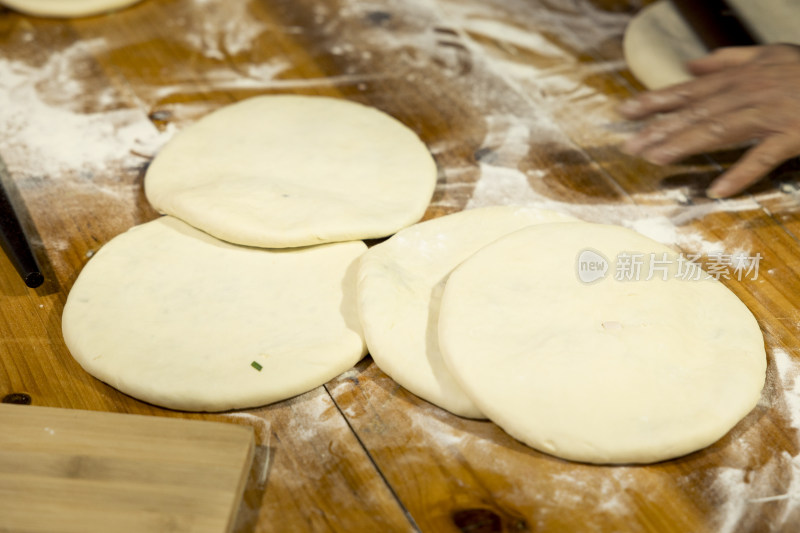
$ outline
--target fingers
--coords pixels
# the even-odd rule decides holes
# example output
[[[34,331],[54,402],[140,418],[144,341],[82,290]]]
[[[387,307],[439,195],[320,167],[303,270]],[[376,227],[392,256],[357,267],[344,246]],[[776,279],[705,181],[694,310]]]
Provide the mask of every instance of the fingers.
[[[740,47],[731,47],[721,48],[704,57],[688,62],[687,67],[691,73],[700,76],[709,74],[723,70],[737,67],[754,59],[761,53],[760,47],[748,46],[742,46]]]
[[[757,109],[744,107],[722,114],[715,113],[691,118],[675,116],[664,119],[639,135],[628,140],[622,150],[630,155],[639,156],[655,164],[666,164],[674,162],[696,153],[706,152],[728,147],[750,140],[763,137],[766,133],[760,123],[760,114]]]
[[[707,196],[711,198],[724,198],[739,193],[755,182],[759,181],[783,162],[800,152],[800,143],[790,137],[783,135],[776,135],[766,139],[751,149],[734,165],[715,180],[706,192]]]
[[[627,119],[634,120],[642,119],[658,113],[671,112],[685,107],[693,102],[702,101],[708,97],[724,92],[730,83],[726,76],[716,76],[704,77],[663,89],[647,92],[625,101],[617,109],[620,114]]]
[[[792,45],[770,45],[764,46],[725,48],[688,65],[698,77],[694,80],[667,88],[642,94],[624,103],[618,110],[624,117],[637,120],[650,119],[649,124],[621,147],[628,154],[640,156],[656,164],[672,163],[691,155],[739,145],[743,142],[757,140],[761,143],[749,150],[743,158],[713,183],[708,192],[712,197],[724,197],[737,193],[773,170],[784,161],[800,154],[800,99],[796,90],[800,83],[800,47]]]
[[[739,110],[748,109],[750,102],[748,94],[733,93],[728,95],[724,94],[716,98],[695,103],[673,113],[668,114],[652,122],[635,135],[627,140],[621,150],[630,155],[641,155],[645,150],[665,141],[675,135],[691,128],[708,128],[711,133],[718,133],[717,124],[733,118],[723,118]],[[744,138],[754,137],[752,133]],[[738,118],[737,114],[733,119]]]
[[[619,113],[626,118],[634,120],[646,118],[655,114],[676,111],[694,103],[714,98],[723,93],[737,92],[732,88],[737,88],[740,93],[747,93],[747,85],[753,85],[768,71],[775,73],[783,73],[786,68],[795,70],[800,62],[800,46],[785,44],[722,48],[703,58],[691,62],[686,66],[698,77],[690,81],[662,89],[644,93],[628,100],[618,107]]]
[[[743,76],[741,70],[747,66],[754,67],[771,64],[796,64],[800,55],[800,50],[797,46],[777,44],[776,45],[732,47],[722,48],[702,58],[689,62],[686,67],[698,77],[693,80],[662,89],[644,93],[628,100],[618,107],[618,112],[626,118],[634,120],[643,119],[658,113],[672,112],[697,102],[715,98],[748,76]],[[749,78],[757,78],[757,72],[751,72]]]

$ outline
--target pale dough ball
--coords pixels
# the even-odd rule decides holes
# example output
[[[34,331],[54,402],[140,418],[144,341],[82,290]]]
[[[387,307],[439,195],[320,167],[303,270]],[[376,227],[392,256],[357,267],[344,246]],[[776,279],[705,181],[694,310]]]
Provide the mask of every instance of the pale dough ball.
[[[473,418],[485,418],[452,377],[442,361],[438,345],[437,328],[440,299],[449,273],[460,263],[478,250],[502,236],[526,226],[540,223],[574,221],[572,217],[541,209],[518,207],[489,207],[464,211],[427,221],[402,230],[388,240],[371,248],[360,260],[358,288],[359,311],[369,351],[378,366],[401,385],[418,396],[458,415]]]
[[[356,292],[356,263],[367,247],[359,241],[281,251],[242,247],[219,241],[169,216],[135,227],[109,241],[86,265],[70,291],[63,313],[63,335],[70,352],[86,371],[128,395],[160,406],[191,411],[215,411],[264,405],[311,390],[353,366],[366,352],[357,313]]]
[[[36,16],[66,18],[88,16],[99,14],[124,8],[139,2],[141,0],[0,0],[0,3],[20,12]]]
[[[428,205],[437,180],[436,164],[425,146],[409,128],[383,112],[355,103],[334,98],[283,95],[255,97],[217,110],[178,134],[157,156],[146,173],[145,189],[148,200],[156,209],[179,218],[225,241],[254,246],[280,248],[386,236],[421,219]]]
[[[699,281],[678,279],[678,262],[673,250],[625,228],[585,223],[562,223],[525,228],[486,246],[453,271],[445,288],[439,316],[439,344],[447,368],[483,413],[514,437],[539,450],[563,458],[594,463],[648,463],[680,456],[710,445],[725,434],[757,404],[765,380],[766,358],[762,334],[752,313],[730,290],[713,278]],[[640,280],[617,281],[617,274],[626,274],[626,257],[643,254]],[[602,272],[598,265],[606,261],[606,275],[594,280],[585,274]],[[654,276],[647,281],[652,264]]]

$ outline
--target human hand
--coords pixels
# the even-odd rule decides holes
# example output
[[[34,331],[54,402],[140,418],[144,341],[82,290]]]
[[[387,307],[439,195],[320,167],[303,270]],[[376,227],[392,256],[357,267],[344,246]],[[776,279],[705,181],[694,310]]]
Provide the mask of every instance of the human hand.
[[[749,142],[755,143],[737,162],[715,180],[706,192],[709,197],[720,198],[736,194],[765,176],[785,161],[800,154],[800,46],[780,44],[774,45],[723,48],[703,58],[690,62],[687,66],[697,79],[663,89],[644,93],[623,103],[619,108],[620,115],[632,120],[651,119],[650,123],[622,146],[623,151],[660,165],[672,163],[691,155],[738,145]]]

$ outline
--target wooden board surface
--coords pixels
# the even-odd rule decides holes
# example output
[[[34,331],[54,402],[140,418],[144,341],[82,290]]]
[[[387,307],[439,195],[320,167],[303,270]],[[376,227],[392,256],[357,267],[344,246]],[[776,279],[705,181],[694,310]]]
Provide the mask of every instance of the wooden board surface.
[[[135,532],[195,532],[224,533],[232,530],[253,457],[254,441],[252,430],[229,424],[137,415],[127,415],[45,407],[0,404],[0,517],[2,530],[46,533]]]
[[[40,289],[28,290],[0,253],[0,395],[27,394],[35,405],[225,421],[255,427],[259,446],[235,531],[680,531],[707,532],[796,531],[800,525],[800,351],[800,256],[798,252],[800,187],[792,164],[735,200],[711,201],[701,194],[706,185],[739,155],[735,151],[696,157],[680,165],[656,167],[622,154],[616,147],[635,126],[621,121],[613,108],[641,88],[624,66],[620,46],[624,27],[643,2],[630,0],[251,0],[145,0],[133,8],[104,16],[68,21],[46,20],[0,11],[0,154],[9,169],[4,181],[20,206],[48,280]],[[114,235],[157,216],[143,196],[141,182],[147,163],[173,133],[213,109],[255,94],[319,94],[346,98],[383,109],[419,133],[438,161],[440,178],[426,218],[484,205],[525,204],[560,210],[586,220],[626,225],[709,262],[715,252],[762,257],[756,277],[722,279],[756,314],[765,336],[769,360],[768,380],[759,406],[721,441],[688,457],[644,467],[589,466],[562,461],[522,446],[490,423],[460,419],[421,401],[391,381],[367,358],[350,372],[305,395],[264,408],[214,415],[169,412],[131,399],[87,375],[68,354],[60,335],[60,314],[69,289],[89,257]]]

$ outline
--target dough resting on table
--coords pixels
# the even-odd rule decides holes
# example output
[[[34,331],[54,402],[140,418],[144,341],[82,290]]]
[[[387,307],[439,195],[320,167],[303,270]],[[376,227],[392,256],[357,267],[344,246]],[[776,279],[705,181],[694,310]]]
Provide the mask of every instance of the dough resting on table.
[[[174,216],[221,239],[240,244],[272,248],[303,246],[328,242],[384,237],[421,219],[434,191],[437,175],[436,163],[416,134],[394,118],[375,109],[344,100],[322,97],[274,95],[251,98],[213,112],[177,135],[156,156],[145,176],[145,190],[148,200],[157,210]]]
[[[388,240],[371,248],[360,260],[358,288],[359,310],[369,351],[377,365],[398,383],[418,396],[458,415],[473,418],[485,418],[452,377],[442,361],[438,345],[437,329],[440,298],[449,274],[458,264],[483,247],[504,235],[527,226],[541,223],[575,221],[572,217],[541,209],[518,207],[488,207],[465,211],[427,221],[402,230]]]
[[[512,436],[541,451],[567,459],[596,463],[647,463],[677,457],[702,448],[718,440],[757,404],[765,380],[766,357],[761,329],[748,309],[732,292],[714,278],[698,281],[676,279],[678,262],[672,250],[625,228],[585,223],[563,223],[529,227],[502,238],[473,255],[452,272],[444,290],[439,317],[439,346],[448,369],[482,412]],[[587,284],[578,277],[577,262],[585,250],[593,251],[582,258],[600,264],[602,255],[608,263],[607,276]],[[620,281],[614,279],[625,254],[644,254],[640,280]],[[647,282],[651,252],[660,261],[663,253],[673,254],[669,263],[653,263],[655,275]],[[673,271],[663,281],[660,267],[666,265]]]
[[[70,292],[63,313],[63,336],[71,353],[87,372],[131,396],[163,407],[193,411],[215,411],[264,405],[311,390],[355,365],[367,353],[357,314],[356,291],[357,261],[367,247],[357,241],[286,250],[267,250],[237,246],[222,242],[169,216],[135,227],[111,240],[87,263]],[[252,366],[253,361],[262,367],[260,371]]]

